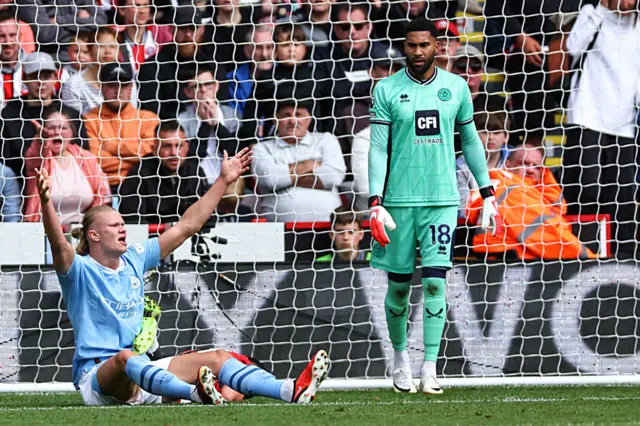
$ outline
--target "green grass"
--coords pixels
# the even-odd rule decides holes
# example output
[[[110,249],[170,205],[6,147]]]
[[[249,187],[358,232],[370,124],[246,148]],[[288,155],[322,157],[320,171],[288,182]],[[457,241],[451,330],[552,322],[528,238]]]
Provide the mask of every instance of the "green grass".
[[[317,402],[309,406],[294,406],[260,398],[223,407],[189,405],[185,406],[85,407],[78,394],[0,394],[0,424],[54,424],[75,425],[112,424],[122,426],[152,426],[189,424],[222,426],[239,424],[284,426],[303,424],[361,425],[390,424],[394,426],[448,424],[640,424],[640,387],[552,387],[520,388],[503,387],[499,388],[449,388],[441,397],[430,397],[422,395],[398,395],[389,390],[319,392]]]

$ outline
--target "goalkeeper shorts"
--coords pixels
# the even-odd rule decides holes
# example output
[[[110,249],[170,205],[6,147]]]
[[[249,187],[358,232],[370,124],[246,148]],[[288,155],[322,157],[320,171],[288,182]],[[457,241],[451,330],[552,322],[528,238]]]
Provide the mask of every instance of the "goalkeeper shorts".
[[[458,206],[438,206],[436,207],[385,207],[392,217],[396,225],[396,229],[392,231],[386,230],[391,242],[384,248],[374,241],[370,266],[386,271],[401,274],[410,274],[414,273],[417,257],[417,247],[420,247],[421,266],[451,269],[453,262],[453,252],[458,213]]]
[[[151,394],[140,388],[138,394],[131,400],[127,402],[120,401],[113,397],[103,394],[100,389],[97,380],[97,372],[99,368],[104,362],[94,365],[89,371],[82,374],[78,387],[83,399],[85,405],[94,406],[121,405],[125,404],[129,405],[154,404],[158,404],[162,403],[162,397],[157,395]],[[167,370],[173,357],[166,357],[150,362],[153,366]]]

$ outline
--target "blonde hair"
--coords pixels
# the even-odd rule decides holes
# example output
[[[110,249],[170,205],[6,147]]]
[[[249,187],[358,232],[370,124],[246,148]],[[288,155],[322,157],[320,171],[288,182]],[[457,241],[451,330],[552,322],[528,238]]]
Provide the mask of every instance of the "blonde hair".
[[[88,210],[84,215],[82,222],[82,226],[78,228],[74,228],[71,233],[72,237],[79,240],[76,249],[76,253],[80,255],[86,255],[90,254],[90,249],[89,242],[87,238],[87,233],[89,228],[97,219],[100,214],[110,212],[116,212],[116,210],[109,206],[103,205],[101,206],[96,206]]]

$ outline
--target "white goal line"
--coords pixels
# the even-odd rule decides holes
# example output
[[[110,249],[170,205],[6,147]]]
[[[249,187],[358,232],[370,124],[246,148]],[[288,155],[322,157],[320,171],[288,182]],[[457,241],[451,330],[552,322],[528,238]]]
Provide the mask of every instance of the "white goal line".
[[[491,377],[483,378],[479,377],[467,378],[443,378],[438,380],[444,388],[458,387],[480,387],[503,386],[573,386],[602,385],[640,385],[640,375],[603,375],[599,376],[553,376],[531,377]],[[392,389],[392,379],[327,379],[322,385],[322,390],[384,389]],[[73,392],[76,388],[70,383],[0,383],[0,393],[35,392]]]

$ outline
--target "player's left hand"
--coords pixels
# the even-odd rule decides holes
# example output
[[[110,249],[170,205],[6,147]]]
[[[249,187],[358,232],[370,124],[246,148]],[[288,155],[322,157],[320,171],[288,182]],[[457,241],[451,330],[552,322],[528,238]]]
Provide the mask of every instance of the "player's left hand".
[[[248,148],[244,148],[233,157],[229,158],[228,154],[225,149],[223,155],[223,159],[220,176],[227,185],[228,185],[236,181],[241,175],[249,170],[249,166],[251,162],[253,152]]]
[[[486,230],[491,229],[491,233],[493,237],[499,236],[503,234],[503,221],[498,211],[496,203],[495,196],[491,196],[483,199],[483,208],[482,212],[481,229]]]
[[[386,232],[385,227],[392,231],[397,227],[392,217],[386,209],[382,205],[378,205],[371,208],[370,217],[370,224],[372,236],[383,248],[390,242],[390,240]]]

